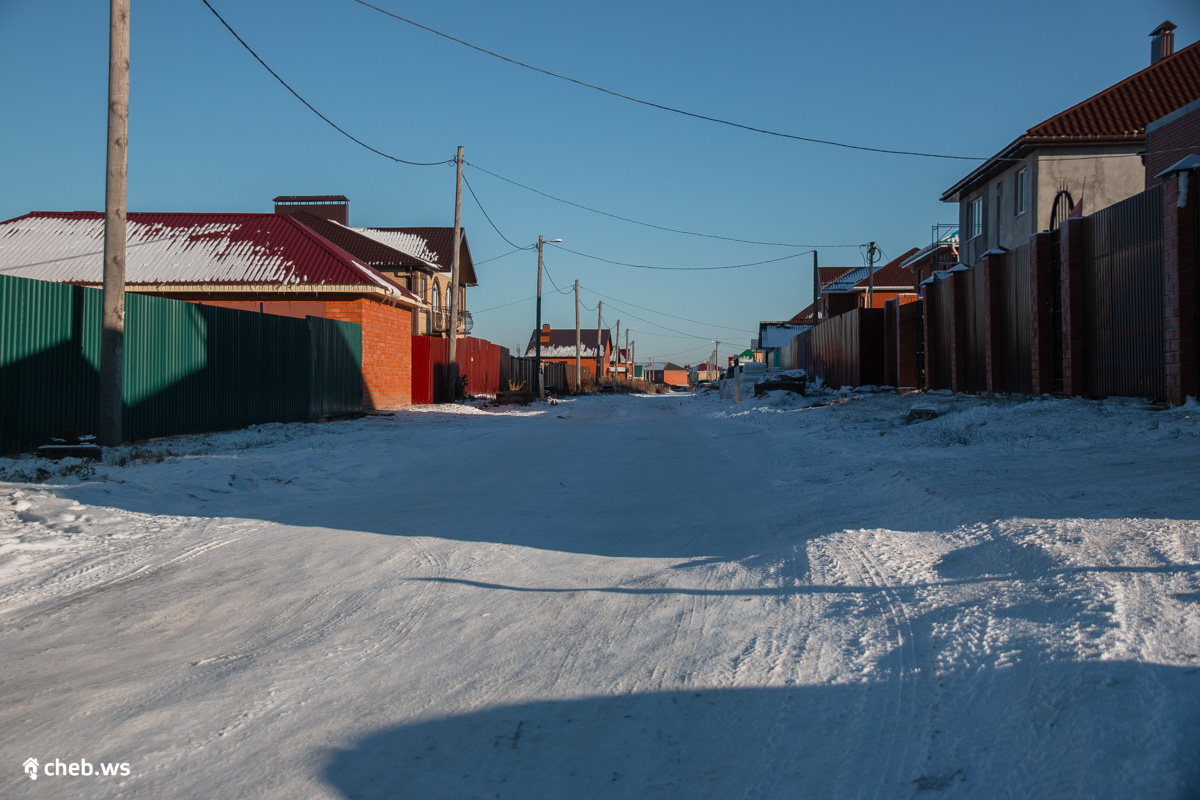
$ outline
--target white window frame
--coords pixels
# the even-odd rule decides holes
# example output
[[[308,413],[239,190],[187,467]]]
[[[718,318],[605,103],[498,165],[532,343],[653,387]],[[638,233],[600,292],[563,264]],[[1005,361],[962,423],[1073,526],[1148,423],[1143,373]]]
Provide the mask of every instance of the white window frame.
[[[975,239],[983,234],[984,221],[983,218],[983,197],[982,194],[968,201],[967,208],[967,219],[968,239]]]
[[[1014,203],[1015,217],[1024,214],[1027,210],[1026,196],[1028,183],[1027,180],[1027,168],[1023,167],[1017,171],[1015,180]]]

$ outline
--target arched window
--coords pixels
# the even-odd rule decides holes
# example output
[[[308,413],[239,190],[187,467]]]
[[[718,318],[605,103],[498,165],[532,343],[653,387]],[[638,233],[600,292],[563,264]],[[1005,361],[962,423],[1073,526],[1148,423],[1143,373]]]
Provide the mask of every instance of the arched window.
[[[440,311],[440,292],[435,283],[433,288],[432,297],[432,309],[435,314]]]

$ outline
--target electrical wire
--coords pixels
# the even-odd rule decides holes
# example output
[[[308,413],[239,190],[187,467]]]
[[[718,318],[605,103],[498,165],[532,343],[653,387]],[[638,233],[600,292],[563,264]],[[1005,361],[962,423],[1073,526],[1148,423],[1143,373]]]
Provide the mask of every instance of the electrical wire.
[[[391,12],[363,0],[353,0],[359,4],[395,19],[482,53],[514,65],[606,94],[624,100],[665,111],[697,119],[774,137],[867,152],[953,160],[988,161],[986,157],[952,155],[871,147],[809,137],[770,130],[684,110],[627,95],[525,63],[486,49]]]
[[[573,287],[563,290],[558,287],[549,273],[548,267],[543,257],[542,267],[543,271],[558,294],[567,294],[573,292]]]
[[[416,166],[436,166],[455,163],[454,158],[436,162],[419,162],[403,159],[389,154],[367,144],[349,133],[319,111],[310,103],[306,100],[274,71],[240,36],[213,7],[207,0],[201,0],[221,23],[237,40],[276,80],[311,111],[321,119],[344,136],[362,147],[376,154],[395,162]]]
[[[580,288],[614,302],[618,302],[644,310],[653,313],[711,327],[716,327],[743,333],[754,333],[754,331],[729,327],[677,316],[646,307],[635,304],[628,301],[606,295],[588,287],[581,285]]]
[[[493,261],[508,257],[518,252],[522,252],[528,250],[528,247],[518,247],[507,253],[489,258],[482,261],[474,262],[474,266],[477,267],[490,262]]]
[[[528,302],[536,300],[536,295],[527,298],[500,305],[477,311],[471,312],[476,315],[522,303]]]
[[[551,200],[603,216],[662,231],[739,243],[784,247],[830,248],[843,247],[851,247],[855,245],[813,245],[751,240],[679,229],[658,225],[611,213],[574,202],[548,193],[506,177],[464,159],[464,164],[477,170],[500,180]]]
[[[614,265],[643,269],[673,271],[703,271],[737,269],[774,263],[813,253],[812,250],[804,251],[773,259],[742,264],[705,267],[670,267],[655,265],[648,265],[617,261],[581,252],[556,244],[555,247],[578,256]]]
[[[464,174],[463,181],[480,210],[489,223],[499,236],[507,243],[518,250],[526,250],[531,249],[532,245],[523,247],[515,244],[502,233],[488,214]]]

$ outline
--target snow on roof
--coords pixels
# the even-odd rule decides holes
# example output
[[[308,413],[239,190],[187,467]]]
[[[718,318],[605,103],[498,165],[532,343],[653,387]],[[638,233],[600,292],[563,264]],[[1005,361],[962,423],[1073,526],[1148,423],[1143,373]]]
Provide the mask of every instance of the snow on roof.
[[[760,323],[760,348],[764,349],[784,347],[790,344],[793,337],[811,327],[811,325],[785,322]]]
[[[449,269],[439,263],[437,253],[431,248],[428,238],[414,233],[393,229],[367,228],[352,228],[350,229],[387,246],[404,252],[438,270]]]
[[[126,221],[126,283],[168,285],[172,284],[369,286],[397,299],[420,303],[420,298],[288,216],[272,214],[129,213]],[[104,217],[100,212],[36,212],[0,223],[0,272],[7,275],[67,283],[98,284],[103,281]]]

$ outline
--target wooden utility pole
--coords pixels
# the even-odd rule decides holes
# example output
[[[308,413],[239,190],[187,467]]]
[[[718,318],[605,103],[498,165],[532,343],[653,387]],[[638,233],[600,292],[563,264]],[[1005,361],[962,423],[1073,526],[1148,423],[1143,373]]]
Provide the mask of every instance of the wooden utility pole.
[[[868,273],[868,299],[867,308],[874,308],[873,303],[874,282],[873,277],[874,270],[873,267],[876,250],[875,242],[870,242],[868,253],[869,262]]]
[[[603,355],[602,350],[602,334],[601,330],[602,324],[602,301],[598,302],[597,346],[596,367],[596,373],[595,385],[598,391],[602,380],[601,364]]]
[[[817,251],[813,250],[813,306],[812,321],[815,325],[819,320],[819,300],[821,287],[819,278],[818,257]]]
[[[629,340],[629,329],[627,329],[625,334],[626,352],[626,369],[625,374],[627,383],[631,384],[633,378],[632,371],[632,361]]]
[[[101,344],[98,407],[98,442],[103,446],[116,446],[122,442],[123,384],[123,349],[125,309],[126,217],[128,142],[130,0],[110,0],[110,43],[104,244]]]
[[[456,350],[459,302],[461,226],[462,188],[463,146],[458,146],[456,158],[456,192],[454,214],[454,236],[452,253],[451,282],[451,294],[448,312],[450,317],[448,325],[449,334],[447,375],[448,385],[448,395],[452,403],[457,399],[458,382],[459,376],[456,358],[457,354]]]
[[[575,369],[575,391],[579,393],[580,389],[581,360],[580,356],[581,342],[580,312],[579,301],[579,282],[576,278],[574,285],[576,326],[576,346]]]
[[[634,357],[634,353],[636,346],[636,340],[630,346],[630,356],[629,360],[631,365],[635,365],[636,361]],[[631,380],[632,378],[632,372],[631,374]]]
[[[620,365],[620,320],[617,319],[616,334],[614,341],[615,357],[615,365],[611,375],[611,381],[614,394],[616,389],[617,375]]]

